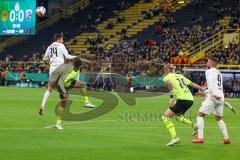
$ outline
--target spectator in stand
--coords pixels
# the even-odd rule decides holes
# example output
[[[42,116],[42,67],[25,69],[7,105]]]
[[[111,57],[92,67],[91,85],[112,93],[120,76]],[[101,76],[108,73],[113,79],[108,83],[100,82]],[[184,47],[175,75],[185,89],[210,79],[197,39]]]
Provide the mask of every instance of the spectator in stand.
[[[113,29],[114,27],[114,25],[112,21],[108,23],[106,27],[106,29]]]
[[[1,73],[1,86],[4,86],[5,85],[6,77],[6,71],[3,69]]]
[[[61,14],[63,14],[65,10],[63,3],[62,5],[61,3],[58,9],[58,12]]]
[[[163,4],[163,11],[165,15],[169,13],[169,9],[170,5],[168,1],[169,0],[165,0]]]

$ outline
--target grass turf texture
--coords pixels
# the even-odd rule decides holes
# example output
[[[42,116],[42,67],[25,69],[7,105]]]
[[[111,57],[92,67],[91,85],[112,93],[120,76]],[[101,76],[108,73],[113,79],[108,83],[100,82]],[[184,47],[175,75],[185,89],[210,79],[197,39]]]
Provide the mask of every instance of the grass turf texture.
[[[74,159],[89,160],[103,159],[105,160],[112,159],[116,160],[129,159],[135,160],[144,159],[156,159],[201,160],[205,159],[230,160],[239,159],[240,155],[239,149],[240,145],[240,127],[239,108],[240,99],[227,99],[232,105],[236,107],[238,113],[234,115],[227,109],[224,110],[224,115],[230,137],[232,141],[232,145],[223,145],[219,143],[223,138],[212,115],[206,118],[205,123],[205,144],[192,144],[191,128],[174,120],[177,132],[182,141],[179,145],[171,147],[166,147],[166,143],[170,141],[170,136],[162,121],[145,121],[145,118],[138,120],[136,118],[131,121],[122,120],[121,117],[127,113],[131,115],[139,113],[144,114],[163,112],[168,107],[168,96],[163,96],[137,99],[137,104],[133,107],[128,107],[121,99],[117,108],[111,112],[103,116],[93,120],[85,122],[63,122],[64,130],[60,131],[53,128],[43,128],[55,123],[54,107],[59,100],[56,91],[52,94],[47,104],[47,109],[43,117],[38,115],[38,109],[41,102],[44,89],[29,89],[5,87],[0,87],[0,160],[18,160],[22,159],[27,160],[59,159],[64,160]],[[70,109],[74,112],[85,112],[91,110],[83,107],[82,99],[77,96],[70,97],[74,102]],[[195,98],[195,102],[192,111],[193,120],[203,98]],[[91,101],[95,104],[101,103],[101,101],[91,98]]]

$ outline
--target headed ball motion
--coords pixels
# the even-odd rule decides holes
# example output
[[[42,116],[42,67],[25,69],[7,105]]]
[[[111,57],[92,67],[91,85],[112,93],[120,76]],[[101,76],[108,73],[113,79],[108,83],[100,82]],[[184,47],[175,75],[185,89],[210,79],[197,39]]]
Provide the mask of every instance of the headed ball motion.
[[[36,8],[36,15],[39,17],[44,17],[46,13],[46,9],[42,6],[40,6]]]

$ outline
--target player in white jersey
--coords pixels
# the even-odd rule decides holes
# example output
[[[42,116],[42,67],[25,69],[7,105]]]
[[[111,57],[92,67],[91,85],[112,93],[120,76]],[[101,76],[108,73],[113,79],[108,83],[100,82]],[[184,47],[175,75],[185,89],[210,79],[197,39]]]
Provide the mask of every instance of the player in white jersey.
[[[49,61],[50,65],[49,72],[49,77],[55,69],[59,67],[60,65],[64,64],[65,59],[73,59],[77,57],[78,56],[73,56],[69,54],[63,43],[64,42],[62,34],[55,34],[54,37],[54,41],[47,49],[43,58],[44,61]],[[42,102],[42,103],[39,110],[39,114],[42,115],[45,108],[46,103],[52,91],[53,85],[50,81],[48,84],[48,88],[44,95]],[[86,102],[85,106],[87,107],[94,108],[95,106],[90,103],[91,102]]]
[[[52,43],[47,49],[43,58],[44,61],[49,61],[50,65],[49,73],[49,77],[53,71],[62,64],[64,64],[65,59],[72,59],[77,57],[72,55],[68,54],[68,52],[63,43],[63,36],[60,34],[56,34],[54,40],[55,38],[55,42]]]
[[[217,60],[215,57],[209,56],[208,59],[207,65],[208,69],[205,73],[206,77],[206,80],[208,88],[205,99],[202,103],[197,116],[197,122],[194,128],[194,132],[198,133],[198,138],[192,140],[193,143],[203,143],[204,141],[203,133],[204,123],[204,117],[214,111],[215,117],[215,118],[222,133],[224,137],[223,144],[230,144],[230,140],[227,131],[225,123],[223,120],[223,112],[224,102],[223,83],[222,74],[216,69],[217,65]]]
[[[54,37],[54,41],[47,49],[43,58],[44,61],[49,61],[50,65],[49,70],[49,78],[51,74],[57,67],[58,67],[63,64],[64,64],[65,58],[68,59],[72,59],[77,57],[75,56],[69,55],[68,52],[63,43],[64,42],[62,34],[55,34]],[[48,85],[48,89],[45,91],[41,106],[40,107],[39,114],[43,115],[42,114],[45,108],[46,103],[49,97],[53,87],[51,83],[49,81]]]

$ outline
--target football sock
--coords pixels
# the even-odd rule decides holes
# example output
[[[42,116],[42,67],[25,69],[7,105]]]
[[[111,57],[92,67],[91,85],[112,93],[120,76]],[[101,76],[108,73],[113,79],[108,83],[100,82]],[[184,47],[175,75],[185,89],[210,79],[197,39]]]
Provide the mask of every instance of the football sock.
[[[228,139],[229,138],[228,135],[225,123],[223,120],[221,120],[217,122],[220,129],[223,134],[224,138],[224,139]]]
[[[61,116],[57,116],[56,124],[60,124],[62,119],[62,117]]]
[[[63,114],[65,108],[64,108],[61,106],[59,106],[57,110],[57,114],[56,112],[57,115],[57,119],[56,117],[57,121],[56,123],[58,124],[61,123]]]
[[[189,125],[192,126],[193,124],[193,122],[189,119],[185,117],[182,115],[181,116],[177,116],[176,119],[176,120]]]
[[[45,108],[46,103],[50,95],[50,93],[47,89],[47,91],[45,91],[44,96],[42,102],[42,107]]]
[[[175,127],[173,123],[172,123],[170,119],[164,116],[162,116],[163,121],[166,127],[169,131],[171,135],[172,139],[176,138],[177,136],[175,129]]]
[[[201,117],[197,116],[197,120],[198,132],[198,138],[203,138],[203,134],[204,122],[203,117]]]
[[[84,101],[84,103],[88,103],[89,101],[89,99],[87,95],[87,91],[86,88],[81,88],[80,91],[83,97]]]
[[[89,100],[87,96],[83,96],[84,100],[84,103],[88,103],[89,101]]]

